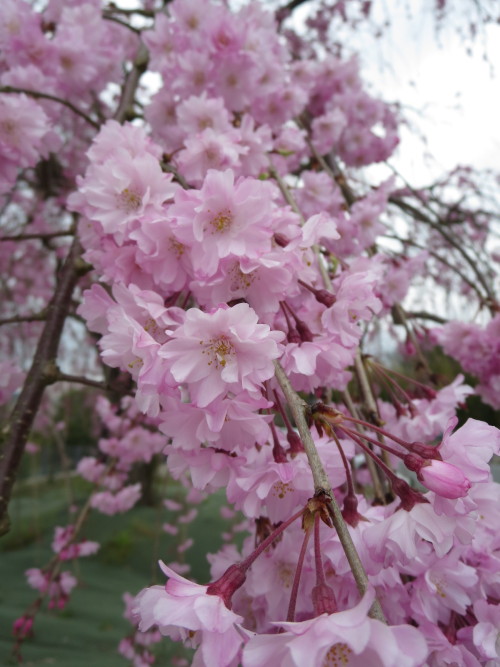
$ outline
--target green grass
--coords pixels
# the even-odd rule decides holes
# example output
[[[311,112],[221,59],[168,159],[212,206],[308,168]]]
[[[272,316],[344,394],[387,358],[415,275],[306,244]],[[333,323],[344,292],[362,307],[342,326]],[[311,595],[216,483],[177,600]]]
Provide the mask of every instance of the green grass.
[[[122,594],[127,591],[133,594],[154,583],[162,583],[166,580],[157,567],[158,558],[167,562],[177,560],[176,539],[161,531],[162,522],[175,520],[175,515],[163,509],[139,506],[126,514],[109,517],[93,512],[86,523],[83,536],[101,543],[101,549],[95,556],[79,559],[77,564],[70,563],[64,568],[73,572],[80,582],[64,611],[48,611],[45,605],[37,615],[34,628],[34,636],[23,644],[23,666],[38,665],[52,665],[64,667],[125,667],[128,663],[116,651],[119,640],[131,632],[131,626],[123,617]],[[0,665],[17,664],[10,659],[12,644],[11,628],[13,620],[21,615],[36,597],[36,592],[27,586],[23,571],[31,567],[42,567],[52,556],[50,547],[54,526],[69,523],[65,485],[60,481],[49,485],[21,487],[11,505],[12,530],[0,542]],[[221,545],[220,533],[228,529],[228,523],[220,518],[219,507],[224,501],[223,493],[211,497],[199,507],[198,518],[188,526],[182,526],[185,536],[193,537],[195,544],[184,556],[191,567],[190,578],[202,583],[209,581],[209,567],[204,554],[216,551]],[[165,639],[159,648],[158,665],[170,665],[173,655],[184,655],[182,647]],[[85,498],[86,485],[78,481],[73,485],[76,500]],[[169,496],[180,500],[185,495],[182,488],[173,486]]]

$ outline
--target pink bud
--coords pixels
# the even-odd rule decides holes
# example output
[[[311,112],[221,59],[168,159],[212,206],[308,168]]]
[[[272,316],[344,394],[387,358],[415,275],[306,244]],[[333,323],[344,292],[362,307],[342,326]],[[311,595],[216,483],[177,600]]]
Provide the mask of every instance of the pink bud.
[[[23,615],[15,620],[13,624],[13,635],[22,639],[28,636],[32,633],[33,621],[33,617]]]
[[[319,584],[312,589],[312,596],[315,614],[318,615],[325,613],[330,614],[336,612],[338,608],[334,592],[332,588],[325,584]]]
[[[453,499],[465,496],[468,492],[472,483],[468,480],[460,469],[453,465],[442,461],[434,460],[430,460],[427,465],[422,466],[418,474],[419,480],[430,490],[443,497]]]
[[[231,609],[231,599],[236,590],[242,586],[246,579],[245,569],[239,564],[235,564],[230,566],[218,580],[208,585],[206,592],[209,595],[217,595],[221,598],[228,609]]]

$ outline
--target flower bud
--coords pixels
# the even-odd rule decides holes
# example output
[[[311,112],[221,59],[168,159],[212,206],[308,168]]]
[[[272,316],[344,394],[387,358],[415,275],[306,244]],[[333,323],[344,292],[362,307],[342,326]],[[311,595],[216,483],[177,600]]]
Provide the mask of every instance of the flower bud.
[[[319,584],[312,589],[312,596],[315,614],[319,615],[323,613],[331,614],[336,612],[338,608],[334,592],[332,588],[325,584]]]
[[[428,489],[445,498],[454,499],[465,496],[471,487],[471,483],[459,468],[447,462],[436,460],[432,460],[423,465],[418,473],[418,478]]]
[[[209,595],[218,595],[224,602],[225,606],[229,609],[231,609],[231,599],[233,594],[242,586],[246,579],[245,569],[239,564],[235,564],[230,566],[218,580],[208,585],[206,592]]]

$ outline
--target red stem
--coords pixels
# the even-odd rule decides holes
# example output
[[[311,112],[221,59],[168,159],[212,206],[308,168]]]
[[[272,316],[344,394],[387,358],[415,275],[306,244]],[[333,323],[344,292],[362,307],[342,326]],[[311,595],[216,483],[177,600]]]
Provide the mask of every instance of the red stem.
[[[246,571],[263,551],[274,542],[281,533],[298,518],[303,514],[304,510],[303,508],[297,512],[284,522],[279,525],[266,539],[262,541],[256,549],[240,564],[243,571]]]
[[[347,434],[352,437],[353,435],[359,437],[363,438],[374,445],[377,446],[402,459],[404,459],[404,454],[381,442],[363,433],[357,433],[346,427],[337,426]]]
[[[294,577],[288,610],[286,619],[288,623],[294,621],[296,605],[300,581],[306,551],[310,536],[311,531],[308,528],[305,533],[298,559]]]
[[[320,516],[318,511],[315,515],[314,532],[314,544],[315,556],[316,578],[316,586],[322,586],[326,585],[326,581],[324,573],[322,559],[321,555],[320,536]]]

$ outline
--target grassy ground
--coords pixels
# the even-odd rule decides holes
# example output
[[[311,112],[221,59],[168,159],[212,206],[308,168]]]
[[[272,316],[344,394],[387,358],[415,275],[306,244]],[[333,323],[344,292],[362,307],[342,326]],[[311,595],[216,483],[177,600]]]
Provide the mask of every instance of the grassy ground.
[[[34,637],[25,642],[23,649],[24,666],[39,665],[54,665],[64,667],[125,667],[128,663],[116,653],[119,640],[130,632],[131,626],[123,617],[122,594],[126,591],[134,594],[151,583],[163,583],[165,579],[157,567],[159,557],[166,562],[177,560],[174,538],[158,530],[163,522],[174,520],[174,516],[162,508],[138,507],[125,515],[106,517],[96,512],[91,515],[84,532],[86,538],[99,541],[102,545],[98,555],[78,560],[78,569],[72,571],[82,583],[74,590],[67,608],[59,612],[47,611],[46,607],[36,616]],[[21,615],[36,596],[36,592],[27,586],[23,571],[31,567],[42,567],[51,557],[50,545],[54,526],[68,524],[66,488],[63,481],[52,484],[26,486],[14,499],[11,507],[12,531],[0,541],[0,665],[16,664],[10,657],[12,646],[11,628],[13,620]],[[186,554],[186,560],[191,566],[190,578],[203,583],[209,581],[209,569],[204,554],[216,551],[221,543],[220,533],[229,525],[219,517],[219,508],[224,496],[213,496],[200,506],[197,519],[183,530],[195,540],[195,544]],[[171,665],[173,655],[183,655],[181,647],[164,640],[160,649],[159,665]],[[182,499],[183,490],[174,486],[170,497]],[[76,498],[84,496],[85,489],[81,486],[75,490]],[[67,569],[73,569],[70,562]]]

